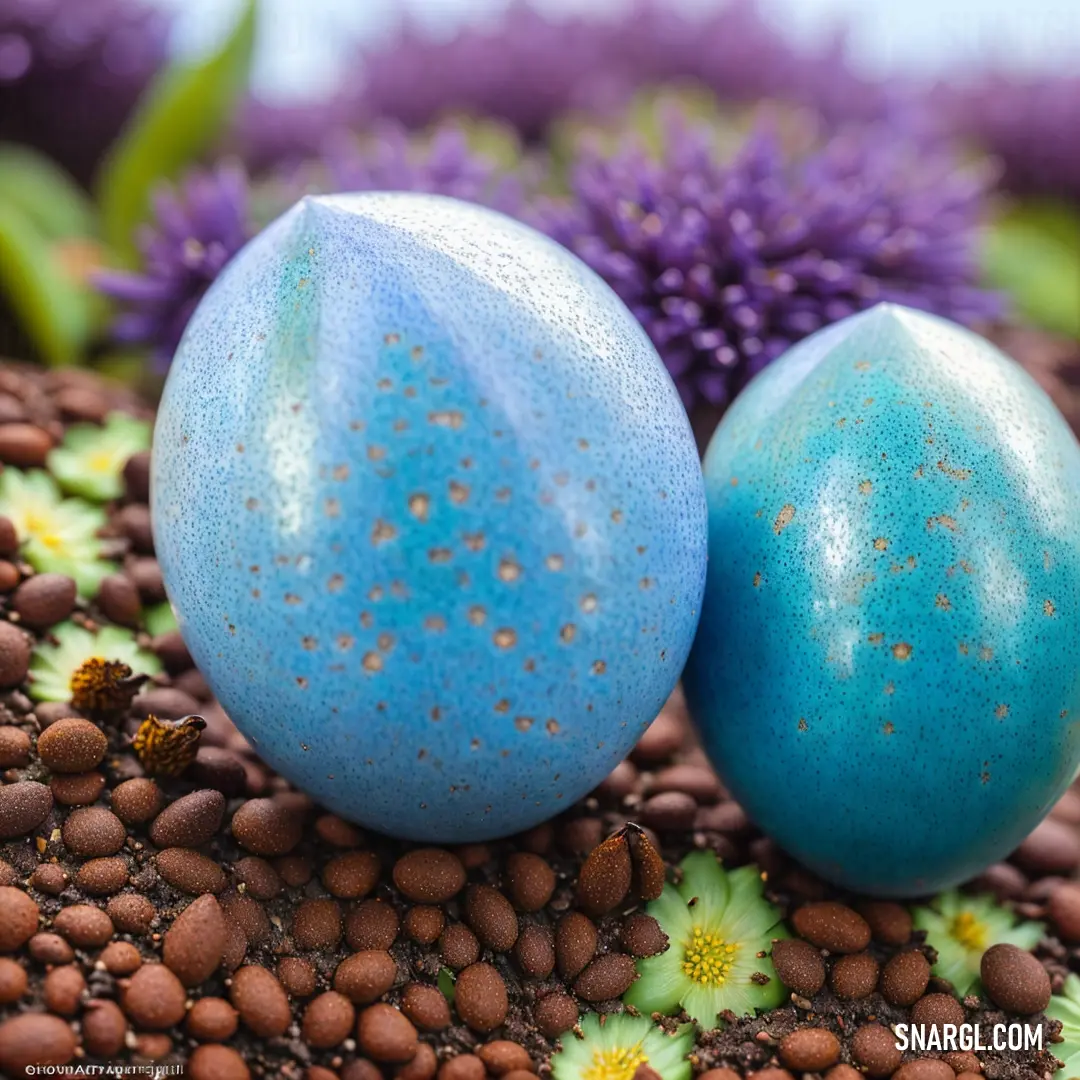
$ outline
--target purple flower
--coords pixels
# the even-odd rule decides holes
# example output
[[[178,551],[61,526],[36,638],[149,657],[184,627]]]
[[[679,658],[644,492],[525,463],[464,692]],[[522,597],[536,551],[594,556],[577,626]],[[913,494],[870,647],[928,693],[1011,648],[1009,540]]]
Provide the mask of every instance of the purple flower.
[[[154,200],[154,223],[144,227],[139,242],[144,264],[140,273],[112,271],[99,273],[95,282],[100,291],[123,303],[125,310],[112,325],[113,338],[122,343],[151,346],[156,364],[162,370],[169,365],[184,329],[199,300],[233,254],[242,247],[251,234],[247,177],[238,165],[221,165],[211,171],[191,171],[178,188],[161,188]]]
[[[0,5],[0,140],[27,143],[52,156],[83,182],[88,182],[104,150],[114,139],[138,97],[164,59],[169,20],[161,10],[134,0],[5,0]]]
[[[881,301],[895,301],[968,323],[998,312],[999,298],[977,289],[976,242],[986,170],[963,172],[945,151],[918,149],[882,126],[837,133],[807,152],[786,152],[768,124],[760,124],[732,162],[718,161],[706,129],[691,127],[676,113],[665,120],[670,135],[661,159],[652,159],[636,144],[626,143],[610,157],[586,148],[573,173],[571,200],[541,205],[538,224],[600,272],[647,329],[689,405],[702,401],[722,406],[757,372],[798,340],[825,325]]]
[[[122,304],[124,311],[112,326],[116,341],[151,347],[158,368],[167,368],[196,305],[229,259],[257,231],[253,217],[268,221],[305,193],[325,191],[401,190],[439,193],[485,204],[515,215],[522,212],[521,188],[516,178],[504,175],[492,160],[469,149],[464,133],[455,127],[443,127],[428,141],[412,141],[403,128],[386,123],[365,140],[341,136],[330,141],[322,158],[282,171],[265,187],[253,190],[240,167],[226,164],[208,172],[190,172],[177,189],[163,189],[155,200],[155,221],[144,229],[140,242],[144,265],[139,273],[108,272],[97,275],[97,288]],[[252,206],[261,202],[257,215]]]
[[[520,0],[509,7],[495,25],[465,28],[449,41],[438,40],[406,22],[392,43],[363,51],[358,59],[364,81],[354,95],[368,115],[394,117],[410,127],[420,127],[441,114],[456,111],[505,120],[529,140],[538,138],[553,119],[578,108],[597,114],[619,108],[639,88],[666,82],[693,81],[714,91],[721,98],[740,101],[775,98],[813,103],[825,116],[878,117],[886,106],[885,90],[857,78],[846,66],[844,40],[840,36],[815,53],[794,48],[762,15],[755,0],[734,0],[706,14],[680,12],[661,0],[637,0],[620,16],[550,19]]]
[[[1059,76],[1023,81],[1002,76],[988,76],[975,86],[947,88],[936,96],[948,126],[958,134],[972,138],[999,159],[1003,168],[1002,186],[1020,194],[1052,195],[1080,201],[1080,76]]]

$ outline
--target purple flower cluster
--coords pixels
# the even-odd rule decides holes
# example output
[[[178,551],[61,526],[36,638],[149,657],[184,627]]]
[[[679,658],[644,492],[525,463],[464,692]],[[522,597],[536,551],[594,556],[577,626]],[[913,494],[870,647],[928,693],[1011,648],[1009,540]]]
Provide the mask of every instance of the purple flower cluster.
[[[756,0],[734,0],[704,13],[688,14],[661,0],[637,0],[607,17],[549,18],[519,0],[493,25],[466,28],[449,40],[439,40],[407,23],[392,43],[362,51],[359,60],[364,82],[357,95],[368,115],[394,117],[410,127],[421,127],[442,113],[458,111],[505,120],[529,139],[537,139],[552,120],[576,108],[597,114],[622,106],[639,87],[691,80],[710,89],[723,99],[740,101],[773,98],[810,102],[824,115],[865,118],[879,115],[886,105],[884,89],[857,78],[846,66],[842,36],[815,53],[795,48],[763,17]]]
[[[1003,167],[1002,186],[1015,193],[1049,195],[1080,201],[1080,76],[1070,75],[1023,81],[1005,76],[987,77],[974,86],[949,88],[937,95],[948,128],[975,141],[998,158]]]
[[[52,156],[82,181],[88,181],[105,148],[112,142],[145,86],[164,60],[169,21],[161,9],[133,0],[4,0],[0,5],[0,140],[27,143]]]
[[[985,171],[960,171],[951,155],[905,145],[894,132],[878,126],[836,133],[808,152],[787,152],[768,124],[759,125],[732,162],[718,160],[709,132],[671,114],[666,148],[659,159],[650,158],[639,145],[630,142],[609,157],[586,147],[573,174],[571,199],[541,206],[538,223],[604,277],[647,329],[688,403],[726,404],[750,377],[803,336],[882,300],[899,302],[968,323],[998,313],[1000,299],[975,287],[977,225],[987,178]]]
[[[99,273],[95,282],[99,290],[124,304],[125,310],[113,325],[113,337],[121,343],[151,346],[156,365],[162,370],[168,366],[184,329],[199,300],[233,254],[241,248],[251,234],[247,177],[238,165],[221,165],[211,171],[190,172],[179,187],[160,189],[154,200],[154,223],[144,227],[139,243],[144,265],[139,273],[112,271]]]
[[[120,342],[150,346],[159,369],[167,368],[196,305],[227,262],[256,231],[252,208],[254,200],[246,174],[237,165],[189,173],[178,188],[161,191],[155,201],[155,221],[144,229],[140,244],[144,264],[139,273],[109,272],[98,275],[96,286],[123,306],[123,312],[114,323],[113,336]],[[290,169],[260,193],[271,217],[307,191],[407,190],[439,193],[489,205],[508,213],[521,213],[522,197],[518,179],[503,175],[492,160],[471,150],[463,131],[453,127],[442,128],[427,142],[414,142],[400,126],[385,124],[366,141],[340,135],[327,144],[322,158],[299,169]]]

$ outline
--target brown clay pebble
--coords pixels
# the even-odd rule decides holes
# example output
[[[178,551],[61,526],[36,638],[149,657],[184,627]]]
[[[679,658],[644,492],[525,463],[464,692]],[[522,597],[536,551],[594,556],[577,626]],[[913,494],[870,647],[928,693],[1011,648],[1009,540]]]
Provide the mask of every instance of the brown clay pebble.
[[[509,1040],[502,1039],[491,1041],[479,1048],[477,1054],[491,1075],[500,1077],[515,1072],[536,1073],[533,1062],[524,1046]]]
[[[1054,889],[1049,898],[1047,913],[1057,932],[1058,937],[1068,943],[1080,942],[1080,884],[1065,882]]]
[[[157,848],[178,847],[196,847],[209,841],[217,832],[221,824],[225,808],[225,799],[221,793],[212,789],[201,789],[181,797],[162,810],[154,819],[149,831],[150,839]]]
[[[440,1030],[450,1025],[451,1019],[449,1004],[444,996],[437,987],[411,982],[405,989],[401,1002],[401,1008],[404,1013],[417,1027],[429,1030]]]
[[[747,1073],[747,1080],[794,1080],[791,1073],[786,1069],[775,1067],[768,1067],[754,1072]]]
[[[383,1073],[374,1063],[363,1058],[357,1058],[347,1063],[342,1067],[340,1075],[341,1080],[382,1080]],[[419,1044],[418,1053],[422,1049],[425,1044]]]
[[[247,895],[239,893],[227,893],[221,897],[222,910],[241,928],[248,943],[256,946],[268,943],[272,930],[268,916],[260,903]]]
[[[827,1071],[825,1075],[826,1080],[863,1080],[864,1074],[853,1066],[843,1063],[834,1066]]]
[[[556,881],[555,874],[550,865],[542,857],[526,852],[516,852],[508,856],[505,865],[505,875],[508,893],[515,907],[521,912],[535,912],[545,907],[554,892]]]
[[[391,904],[379,899],[368,899],[347,914],[345,928],[346,941],[351,949],[358,951],[373,949],[388,950],[397,938],[400,925],[398,914]]]
[[[473,1030],[485,1033],[501,1025],[507,1016],[508,1000],[506,985],[498,971],[490,964],[478,962],[463,970],[459,975],[455,984],[455,1006],[460,1017]]]
[[[950,1067],[938,1059],[922,1058],[902,1064],[897,1071],[892,1074],[894,1080],[954,1080],[955,1075]]]
[[[184,1018],[186,993],[182,984],[173,972],[162,963],[148,963],[140,967],[131,977],[123,993],[122,1004],[125,1012],[137,1027],[150,1030],[165,1030],[177,1024]]]
[[[283,957],[279,963],[278,968],[278,977],[288,993],[294,997],[308,997],[315,991],[317,984],[317,976],[315,970],[310,963],[302,959],[294,957]]]
[[[335,857],[326,863],[322,871],[322,880],[325,887],[332,895],[344,899],[357,899],[363,897],[373,889],[378,881],[380,870],[380,863],[377,855],[369,851],[353,851]]]
[[[799,939],[784,939],[774,943],[771,954],[774,967],[782,984],[801,996],[809,998],[818,992],[825,983],[825,967],[820,952],[807,942]]]
[[[10,622],[0,622],[0,686],[9,687],[22,683],[26,677],[29,665],[31,649],[30,641],[26,634]]]
[[[561,992],[555,992],[542,998],[534,1007],[534,1021],[542,1034],[553,1039],[577,1025],[579,1015],[578,1008],[573,998]]]
[[[3,885],[0,889],[0,952],[14,952],[33,936],[38,927],[39,907],[32,899],[19,889]]]
[[[142,602],[136,585],[127,574],[117,573],[106,576],[101,582],[97,597],[98,606],[109,619],[123,626],[134,627],[138,624],[142,611]]]
[[[157,853],[155,864],[161,877],[171,885],[190,895],[215,894],[222,892],[227,884],[226,875],[218,864],[201,853],[184,848],[169,848]]]
[[[119,977],[127,976],[131,974],[141,966],[142,959],[138,949],[129,942],[119,941],[113,941],[108,944],[98,958],[101,963],[110,974]]]
[[[191,1080],[250,1080],[250,1070],[239,1052],[228,1046],[217,1044],[206,1044],[195,1048],[188,1061],[187,1072]]]
[[[77,1042],[75,1034],[69,1024],[58,1017],[43,1013],[24,1013],[0,1023],[0,1073],[13,1077],[22,1075],[27,1066],[66,1065],[75,1054]]]
[[[868,953],[863,952],[842,956],[834,963],[830,975],[830,984],[837,997],[843,1000],[856,1000],[869,996],[875,989],[878,982],[879,966],[876,960]]]
[[[191,769],[191,775],[194,781],[203,787],[212,788],[219,791],[228,798],[236,797],[246,793],[246,773],[243,763],[233,751],[211,746],[200,746]]]
[[[417,1053],[418,1037],[415,1027],[399,1010],[383,1002],[368,1006],[360,1015],[357,1025],[357,1039],[361,1050],[369,1057],[379,1062],[396,1063],[407,1062]]]
[[[54,920],[54,929],[73,945],[78,948],[92,948],[104,946],[113,935],[113,923],[106,913],[95,907],[88,905],[74,905],[60,909]]]
[[[128,882],[128,870],[126,861],[122,857],[92,858],[80,867],[75,876],[75,884],[89,894],[96,896],[110,895],[119,892]]]
[[[104,789],[106,781],[102,773],[95,771],[76,774],[57,774],[50,777],[49,786],[55,802],[67,806],[88,806],[97,801]]]
[[[920,951],[905,951],[894,955],[886,964],[881,974],[880,987],[882,995],[890,1004],[898,1006],[911,1006],[926,992],[931,973],[929,963]]]
[[[113,855],[122,848],[126,837],[125,827],[115,814],[103,807],[84,807],[73,810],[64,822],[61,832],[64,844],[72,853],[85,857],[99,857]]]
[[[780,1057],[790,1069],[803,1072],[822,1072],[837,1061],[840,1053],[840,1045],[834,1033],[823,1028],[803,1028],[787,1034],[781,1041],[779,1048]]]
[[[829,901],[824,901],[804,905],[795,911],[792,922],[797,933],[812,944],[835,953],[853,953],[862,951],[869,944],[871,935],[870,926],[862,916],[845,905]]]
[[[363,833],[356,826],[333,814],[323,814],[314,822],[314,828],[317,835],[321,840],[331,846],[343,848],[356,848],[364,841]]]
[[[953,1051],[941,1054],[941,1059],[952,1068],[955,1073],[960,1074],[964,1073],[977,1075],[982,1072],[982,1064],[974,1053],[962,1051]]]
[[[42,986],[43,999],[49,1010],[64,1016],[73,1016],[78,1012],[82,996],[86,989],[85,978],[77,965],[71,964],[53,968],[46,976]]]
[[[210,894],[200,896],[189,904],[175,919],[163,939],[163,961],[177,976],[186,988],[196,986],[210,977],[220,964],[225,945],[226,933],[224,917],[216,899]]]
[[[8,840],[23,836],[35,829],[45,821],[53,807],[53,798],[48,786],[34,781],[22,781],[0,787],[0,840]]]
[[[898,1048],[896,1035],[886,1027],[878,1023],[870,1023],[859,1028],[852,1037],[851,1048],[852,1057],[870,1077],[881,1077],[890,1076],[899,1066],[902,1060],[902,1051]]]
[[[134,893],[127,893],[111,898],[106,909],[106,916],[120,932],[138,935],[147,933],[156,915],[156,910],[150,901],[144,896]]]
[[[113,1058],[124,1045],[127,1029],[127,1022],[122,1011],[113,1000],[98,998],[89,1000],[83,1015],[81,1026],[84,1047],[91,1056],[102,1058]]]
[[[445,926],[445,917],[441,908],[429,905],[416,905],[408,911],[403,922],[403,929],[408,937],[419,944],[427,946],[434,944],[439,938]]]
[[[946,1025],[958,1026],[964,1023],[966,1014],[960,1002],[950,994],[938,993],[931,993],[925,995],[915,1002],[912,1008],[912,1020],[916,1025],[939,1029]]]
[[[163,1033],[140,1033],[134,1036],[133,1050],[137,1059],[144,1059],[150,1061],[158,1061],[165,1057],[172,1052],[172,1040],[170,1036]]]
[[[460,970],[476,962],[480,953],[479,941],[470,929],[463,924],[453,923],[446,927],[440,939],[440,955],[447,966],[455,970]]]
[[[579,912],[569,912],[561,918],[557,926],[555,940],[556,964],[560,973],[565,980],[572,980],[581,972],[593,957],[598,943],[598,932],[594,923],[586,916]]]
[[[220,1042],[228,1039],[237,1031],[238,1021],[238,1014],[229,1002],[219,997],[203,997],[196,1001],[188,1013],[185,1023],[186,1029],[191,1036],[201,1041],[209,1041]]]
[[[106,736],[96,725],[87,720],[78,718],[65,718],[57,721],[43,731],[38,740],[38,752],[44,765],[53,772],[66,773],[81,773],[96,768],[103,759],[108,745]]]
[[[457,856],[441,848],[422,848],[410,852],[398,859],[393,868],[392,875],[394,883],[398,890],[409,899],[419,903],[442,903],[452,898],[464,887],[466,879],[465,868]]]
[[[56,573],[37,574],[23,582],[15,591],[12,598],[13,607],[18,613],[23,624],[37,630],[44,630],[66,619],[74,608],[76,597],[76,582],[67,575]]]
[[[334,974],[333,987],[355,1004],[366,1005],[378,999],[392,986],[397,974],[397,965],[388,952],[379,950],[364,950],[346,957],[338,966]]]
[[[699,1075],[697,1080],[741,1080],[740,1075],[735,1070],[724,1067],[720,1067],[707,1070]]]
[[[668,791],[651,796],[642,806],[640,812],[641,823],[659,832],[675,832],[689,829],[693,824],[698,805],[692,795],[678,791]]]
[[[232,870],[238,880],[244,884],[248,893],[259,900],[271,900],[279,895],[283,887],[283,882],[274,867],[267,861],[257,856],[247,856],[234,864]]]
[[[621,944],[628,952],[637,957],[647,957],[657,955],[668,947],[668,938],[655,918],[646,914],[638,913],[626,919],[622,925],[620,935]]]
[[[17,768],[24,768],[29,761],[31,742],[29,735],[21,729],[13,726],[0,727],[0,769]]]
[[[485,1080],[487,1074],[484,1064],[478,1056],[466,1053],[456,1056],[446,1061],[439,1067],[437,1075],[438,1080]]]
[[[604,1001],[622,996],[637,976],[635,964],[632,957],[621,953],[610,953],[596,959],[588,965],[575,981],[573,985],[574,992],[585,1001],[594,1002]]]
[[[283,807],[271,798],[249,799],[239,807],[232,819],[231,830],[234,837],[241,846],[254,854],[264,856],[277,856],[286,855],[299,843],[302,833],[302,820],[300,816]]]
[[[1046,1009],[1051,995],[1051,985],[1048,973],[1038,959],[1029,952],[1011,944],[997,944],[985,951],[980,964],[980,973],[983,985],[991,999],[1005,1011],[1021,1015],[1029,1015]]]
[[[47,964],[58,964],[69,963],[75,959],[74,951],[69,943],[57,933],[40,932],[33,935],[27,944],[27,948],[31,956],[40,963]]]
[[[328,899],[309,899],[302,902],[295,912],[292,928],[292,933],[295,944],[302,949],[331,949],[337,946],[342,934],[342,918],[340,908],[336,901]]]
[[[16,422],[0,424],[0,460],[5,464],[23,468],[41,467],[45,465],[47,456],[53,445],[53,439],[46,430],[33,424]]]
[[[41,863],[33,872],[28,883],[34,888],[49,895],[57,896],[67,887],[68,877],[59,865],[49,863]]]
[[[464,907],[465,920],[483,945],[497,952],[504,952],[511,949],[518,936],[518,920],[511,904],[498,890],[486,885],[473,885],[467,890]]]
[[[277,1037],[285,1032],[291,1021],[291,1013],[287,995],[276,977],[267,969],[258,965],[247,965],[233,973],[229,999],[238,1012],[243,1023],[256,1035],[263,1038]]]
[[[912,934],[913,924],[910,912],[902,905],[892,901],[873,900],[860,903],[857,909],[870,927],[873,940],[882,944],[899,947],[907,944]]]
[[[164,798],[156,782],[148,778],[140,777],[125,781],[113,789],[111,797],[111,808],[118,818],[127,825],[135,825],[144,824],[157,816],[163,806]]]
[[[550,930],[546,927],[530,923],[522,928],[513,950],[515,959],[525,974],[534,978],[545,979],[550,975],[555,965],[555,952],[554,939]]]
[[[1040,823],[1021,844],[1011,857],[1022,869],[1035,876],[1050,874],[1070,875],[1080,862],[1080,835],[1075,828],[1059,820],[1048,818]]]
[[[590,852],[580,870],[577,892],[578,902],[587,915],[599,916],[611,910],[623,901],[630,889],[633,869],[629,846],[624,829],[601,843]]]
[[[0,957],[0,1005],[7,1005],[18,1001],[26,991],[28,981],[25,969],[16,961],[7,957]]]
[[[421,1042],[414,1057],[406,1064],[398,1066],[394,1071],[395,1080],[433,1080],[437,1073],[438,1063],[434,1049],[427,1043]]]
[[[331,990],[318,995],[306,1006],[301,1023],[301,1035],[309,1045],[318,1049],[325,1049],[336,1046],[350,1036],[355,1022],[355,1010],[352,1002],[336,991]]]

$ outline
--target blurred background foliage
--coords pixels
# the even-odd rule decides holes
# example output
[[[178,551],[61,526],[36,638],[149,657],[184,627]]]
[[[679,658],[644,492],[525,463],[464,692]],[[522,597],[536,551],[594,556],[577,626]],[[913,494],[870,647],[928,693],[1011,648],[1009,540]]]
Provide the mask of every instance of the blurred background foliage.
[[[141,0],[0,0],[0,352],[53,365],[92,364],[152,387],[163,373],[197,300],[245,240],[306,191],[392,189],[436,191],[486,203],[530,221],[582,256],[613,285],[648,330],[690,405],[722,406],[754,372],[807,332],[881,299],[902,299],[1024,344],[1029,367],[1060,390],[1063,364],[1080,365],[1080,80],[1067,58],[1080,53],[1076,15],[1053,0],[1032,0],[1012,48],[971,49],[998,7],[992,2],[972,8],[968,40],[937,42],[934,64],[887,63],[851,46],[851,25],[810,32],[806,18],[767,0],[568,2],[558,11],[516,3],[343,4],[339,0],[146,3]],[[300,24],[333,34],[333,48],[293,50],[285,34]],[[934,5],[912,4],[932,31]],[[898,5],[866,5],[881,20]],[[370,31],[350,44],[343,28]]]

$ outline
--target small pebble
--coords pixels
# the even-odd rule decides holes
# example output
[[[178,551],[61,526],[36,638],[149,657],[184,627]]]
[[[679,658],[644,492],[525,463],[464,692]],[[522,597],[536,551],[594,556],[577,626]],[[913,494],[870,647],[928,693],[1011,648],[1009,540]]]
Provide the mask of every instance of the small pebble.
[[[106,781],[104,775],[96,771],[74,774],[56,774],[50,777],[49,784],[50,790],[56,803],[66,806],[89,806],[96,802],[104,790]]]
[[[573,998],[563,992],[555,992],[542,997],[534,1006],[534,1021],[539,1031],[547,1037],[553,1039],[571,1029],[577,1024],[579,1016],[578,1008]]]
[[[0,623],[0,686],[7,687],[19,686],[25,679],[28,671],[31,653],[30,637],[12,623],[4,621]]]
[[[803,1072],[822,1072],[837,1061],[840,1054],[840,1043],[832,1032],[823,1028],[801,1028],[786,1035],[780,1042],[779,1051],[782,1061],[792,1070]]]
[[[351,1034],[355,1020],[355,1009],[351,1001],[336,991],[331,990],[318,995],[305,1008],[301,1024],[301,1034],[306,1043],[315,1049],[325,1049],[337,1046]]]
[[[157,854],[154,861],[158,872],[165,881],[189,895],[200,895],[206,893],[219,894],[226,888],[227,878],[220,866],[207,856],[187,848],[168,848]]]
[[[94,1057],[109,1059],[116,1056],[124,1045],[128,1027],[126,1019],[120,1007],[112,1000],[97,997],[88,1001],[84,1011],[81,1024],[84,1049]]]
[[[195,899],[177,916],[164,936],[162,956],[164,963],[186,987],[194,987],[208,979],[218,967],[225,948],[226,930],[223,914],[217,900],[209,893]]]
[[[964,1009],[960,1002],[950,994],[938,993],[931,993],[925,995],[913,1004],[912,1011],[912,1022],[920,1026],[940,1029],[946,1025],[958,1026],[965,1022],[966,1016]]]
[[[820,952],[807,942],[799,939],[784,939],[774,943],[772,950],[772,961],[778,977],[784,985],[803,997],[809,998],[814,996],[824,984],[826,975],[825,968]]]
[[[340,906],[335,900],[320,898],[311,898],[301,902],[295,911],[292,927],[292,933],[295,944],[302,949],[332,949],[336,947],[342,935],[342,918]]]
[[[448,1026],[451,1021],[450,1007],[445,997],[437,987],[414,982],[409,984],[402,995],[401,1008],[405,1015],[419,1028],[430,1030],[440,1030]]]
[[[224,1042],[233,1036],[238,1026],[238,1014],[229,1002],[219,997],[208,996],[197,999],[187,1014],[185,1022],[186,1031],[193,1037],[201,1041]]]
[[[0,957],[0,1005],[8,1005],[19,1001],[26,992],[28,981],[25,968],[17,961],[8,957]]]
[[[624,900],[631,887],[633,868],[628,840],[624,830],[608,838],[590,852],[580,870],[577,891],[578,902],[587,915],[600,916],[613,909]]]
[[[375,1001],[389,990],[397,977],[397,965],[388,952],[380,950],[364,950],[347,956],[338,966],[334,974],[333,987],[355,1004],[365,1005]]]
[[[106,916],[119,932],[137,935],[142,935],[147,933],[156,915],[156,910],[146,897],[135,893],[126,893],[110,899],[106,909]]]
[[[238,881],[244,883],[248,893],[259,900],[270,900],[276,898],[281,892],[284,886],[281,877],[271,864],[258,856],[248,856],[233,864],[232,870]]]
[[[98,958],[110,974],[117,977],[129,976],[141,966],[142,959],[138,949],[131,943],[123,941],[112,941],[107,945]]]
[[[76,598],[76,583],[71,577],[57,573],[39,573],[25,580],[13,593],[12,605],[18,613],[23,624],[38,631],[45,630],[67,619],[74,609]]]
[[[536,912],[545,907],[553,895],[556,884],[555,874],[548,862],[541,857],[528,852],[515,852],[507,857],[505,865],[505,876],[510,899],[518,910],[524,912]]]
[[[345,925],[345,938],[350,948],[357,951],[372,949],[388,950],[397,938],[400,927],[400,920],[397,912],[392,905],[380,899],[367,899],[347,914]]]
[[[201,1045],[194,1050],[188,1060],[187,1069],[190,1080],[250,1080],[250,1070],[238,1051],[229,1046],[211,1043]]]
[[[1036,875],[1058,874],[1069,875],[1080,863],[1080,835],[1075,828],[1055,818],[1046,818],[1036,827],[1013,853],[1011,859],[1027,872]]]
[[[858,1000],[869,996],[877,987],[879,972],[879,964],[868,952],[843,955],[834,963],[830,975],[830,985],[837,997],[843,1000]]]
[[[278,966],[278,977],[290,996],[304,998],[313,994],[317,986],[317,976],[315,970],[310,963],[300,958],[294,957],[283,957]]]
[[[416,905],[407,912],[403,924],[404,933],[412,940],[424,946],[430,946],[438,940],[445,926],[445,916],[441,908],[431,905]]]
[[[555,965],[555,951],[554,938],[549,928],[530,922],[522,928],[513,950],[514,957],[524,973],[532,978],[545,979],[550,975]],[[469,963],[474,962],[478,955],[478,951],[469,958]],[[460,963],[459,967],[469,966]]]
[[[678,791],[667,791],[650,797],[642,806],[640,812],[640,819],[643,824],[660,832],[673,832],[687,830],[692,827],[698,808],[698,804],[692,795]]]
[[[921,1058],[903,1064],[893,1075],[893,1080],[954,1080],[955,1075],[949,1066],[937,1059]]]
[[[368,894],[378,882],[380,871],[380,862],[377,855],[369,851],[352,851],[334,857],[325,864],[321,874],[324,887],[334,896],[344,899],[358,899]]]
[[[446,1061],[439,1067],[437,1075],[438,1080],[485,1080],[487,1073],[483,1062],[477,1055],[462,1053]]]
[[[644,913],[635,913],[623,921],[620,933],[621,945],[632,955],[638,957],[648,957],[660,954],[668,948],[668,938],[655,918]]]
[[[1080,884],[1068,882],[1057,886],[1050,895],[1047,907],[1047,914],[1061,940],[1070,944],[1080,942]]]
[[[931,973],[930,965],[921,951],[906,951],[895,954],[886,964],[881,974],[880,987],[882,995],[890,1004],[898,1006],[911,1006],[926,992]]]
[[[141,777],[124,781],[111,791],[111,808],[119,819],[127,825],[137,825],[144,824],[157,816],[164,805],[164,797],[157,783],[150,778]]]
[[[907,908],[900,904],[892,901],[871,900],[860,903],[857,909],[870,927],[873,940],[885,945],[898,947],[907,944],[912,934],[913,924],[911,915]]]
[[[79,967],[73,963],[51,969],[46,976],[42,985],[42,993],[45,1003],[49,1010],[64,1016],[73,1016],[79,1011],[82,996],[86,989],[86,981]]]
[[[74,879],[77,886],[91,895],[98,896],[111,895],[120,891],[128,882],[128,863],[121,857],[92,858],[79,867]]]
[[[98,590],[97,603],[106,617],[119,625],[132,628],[138,626],[142,613],[142,602],[137,588],[130,577],[123,573],[114,573],[103,578]]]
[[[467,889],[464,906],[465,920],[483,945],[497,952],[505,952],[511,949],[518,936],[518,921],[512,905],[496,888],[484,885],[473,885]]]
[[[27,944],[27,948],[32,958],[42,964],[60,964],[69,963],[74,960],[75,954],[70,944],[58,934],[47,932],[40,932],[33,935]]]
[[[0,787],[0,841],[14,839],[30,833],[44,822],[53,808],[53,797],[48,787],[35,781],[20,781]]]
[[[149,831],[150,839],[158,848],[179,847],[197,847],[213,838],[220,827],[225,809],[225,800],[221,793],[212,789],[201,789],[181,797],[166,807],[154,818]]]
[[[72,853],[85,857],[98,857],[114,855],[123,847],[126,836],[125,826],[111,811],[101,807],[82,807],[72,811],[65,820],[61,831],[64,844]]]
[[[981,959],[980,974],[984,988],[992,1000],[1005,1011],[1020,1015],[1028,1015],[1043,1011],[1049,1003],[1051,994],[1051,982],[1045,967],[1029,952],[1011,944],[997,944],[986,950]]]
[[[20,468],[40,468],[46,465],[46,458],[53,445],[53,440],[49,433],[36,425],[16,422],[0,424],[0,462]]]
[[[464,887],[466,879],[465,869],[458,857],[441,848],[421,848],[408,853],[397,860],[393,868],[392,875],[395,886],[410,900],[420,903],[442,903],[452,898]]]
[[[565,980],[570,981],[579,975],[595,954],[599,938],[596,926],[588,917],[579,912],[569,912],[560,919],[556,928],[555,940],[556,966]]]
[[[878,1023],[870,1023],[861,1027],[854,1033],[851,1043],[851,1054],[854,1059],[864,1070],[869,1077],[888,1077],[900,1066],[902,1059],[902,1051],[898,1048],[896,1035],[886,1027]]]
[[[590,1002],[599,1002],[621,997],[637,977],[636,967],[632,957],[621,953],[608,953],[592,961],[577,978],[573,984],[573,990],[578,997]]]
[[[272,1038],[284,1034],[291,1021],[291,1011],[285,990],[272,972],[259,965],[248,965],[234,972],[230,989],[230,999],[242,1021],[254,1035],[264,1038]]]
[[[793,925],[797,933],[812,944],[835,953],[853,953],[862,951],[869,944],[871,935],[870,927],[864,918],[851,908],[835,902],[824,901],[804,905],[796,910],[792,918]]]
[[[122,995],[122,1005],[126,1014],[138,1027],[155,1031],[167,1029],[179,1023],[185,1015],[186,992],[178,977],[163,963],[148,963],[140,967],[131,977]]]
[[[0,1023],[0,1073],[6,1073],[10,1076],[22,1075],[27,1066],[58,1065],[67,1064],[75,1054],[77,1043],[75,1034],[70,1025],[58,1017],[43,1013],[28,1013],[15,1016]]]
[[[273,799],[248,799],[234,814],[231,824],[232,834],[238,843],[253,854],[264,856],[280,856],[289,853],[300,841],[302,834],[302,821],[300,817],[284,808]]]
[[[461,971],[455,983],[455,1007],[462,1020],[475,1031],[486,1033],[501,1025],[506,1018],[509,1006],[506,985],[498,971],[492,965],[482,962],[478,962]]]
[[[415,1027],[400,1011],[385,1003],[378,1003],[367,1007],[359,1016],[357,1027],[357,1039],[361,1050],[369,1057],[378,1062],[394,1063],[407,1062],[416,1054],[419,1043]]]
[[[19,768],[25,767],[29,762],[31,747],[31,741],[29,735],[20,728],[12,726],[2,726],[0,730],[0,769]]]
[[[68,886],[68,877],[60,866],[54,863],[42,863],[37,866],[31,875],[29,883],[33,888],[52,896],[57,896]]]
[[[15,952],[34,935],[38,927],[39,907],[27,894],[16,888],[9,886],[0,886],[0,952],[6,953]]]

